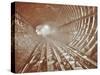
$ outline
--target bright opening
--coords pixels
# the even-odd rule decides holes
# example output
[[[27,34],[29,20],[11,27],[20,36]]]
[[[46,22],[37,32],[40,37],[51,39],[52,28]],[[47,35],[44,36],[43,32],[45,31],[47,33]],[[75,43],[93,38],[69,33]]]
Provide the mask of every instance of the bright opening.
[[[51,29],[49,25],[45,24],[46,25],[40,25],[36,27],[36,31],[38,35],[46,36],[50,34],[51,33]]]

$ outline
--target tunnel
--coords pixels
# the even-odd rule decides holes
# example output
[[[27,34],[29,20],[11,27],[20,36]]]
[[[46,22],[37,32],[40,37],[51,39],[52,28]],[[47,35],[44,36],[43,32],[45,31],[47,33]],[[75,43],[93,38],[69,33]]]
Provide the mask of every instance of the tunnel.
[[[97,7],[93,6],[70,5],[56,4],[52,4],[34,3],[30,3],[19,2],[15,3],[15,14],[11,16],[15,19],[12,19],[12,28],[14,25],[14,31],[12,29],[12,34],[14,33],[14,40],[12,40],[12,41],[14,45],[15,49],[12,49],[12,54],[14,51],[15,57],[15,72],[21,73],[30,72],[37,72],[56,71],[60,71],[75,70],[92,69],[97,68]]]

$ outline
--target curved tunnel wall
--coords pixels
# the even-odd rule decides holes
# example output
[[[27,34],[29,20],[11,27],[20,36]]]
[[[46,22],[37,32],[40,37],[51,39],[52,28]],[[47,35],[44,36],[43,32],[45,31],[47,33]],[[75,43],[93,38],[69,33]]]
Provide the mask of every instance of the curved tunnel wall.
[[[15,68],[16,72],[32,72],[51,71],[67,70],[80,69],[85,69],[96,68],[97,66],[97,7],[88,6],[84,6],[64,5],[59,5],[45,4],[41,4],[23,3],[16,3],[15,24],[15,63],[16,67]],[[36,27],[43,24],[47,24],[50,26],[54,27],[56,31],[53,33],[44,37],[36,34]]]

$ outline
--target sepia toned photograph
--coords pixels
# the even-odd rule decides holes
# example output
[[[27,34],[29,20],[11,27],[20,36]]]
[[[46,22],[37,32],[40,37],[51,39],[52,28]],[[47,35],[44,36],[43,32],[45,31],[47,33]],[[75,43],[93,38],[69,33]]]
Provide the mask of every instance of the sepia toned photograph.
[[[98,33],[97,26],[97,7],[95,6],[86,6],[78,5],[58,4],[51,4],[41,3],[21,2],[13,2],[11,5],[11,71],[15,73],[21,73],[40,72],[61,71],[78,70],[95,69],[98,67],[97,62],[98,62],[97,57],[97,31]]]

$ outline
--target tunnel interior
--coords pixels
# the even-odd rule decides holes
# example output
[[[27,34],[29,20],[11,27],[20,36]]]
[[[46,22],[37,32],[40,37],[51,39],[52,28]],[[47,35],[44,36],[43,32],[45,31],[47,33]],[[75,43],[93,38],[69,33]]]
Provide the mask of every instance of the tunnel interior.
[[[93,6],[88,6],[70,5],[52,4],[32,3],[17,2],[16,4],[15,2],[15,11],[14,18],[12,21],[12,26],[15,25],[15,29],[14,33],[13,31],[11,32],[15,34],[14,40],[15,42],[15,72],[21,73],[30,72],[37,72],[56,71],[76,70],[90,69],[97,68],[97,7]]]

